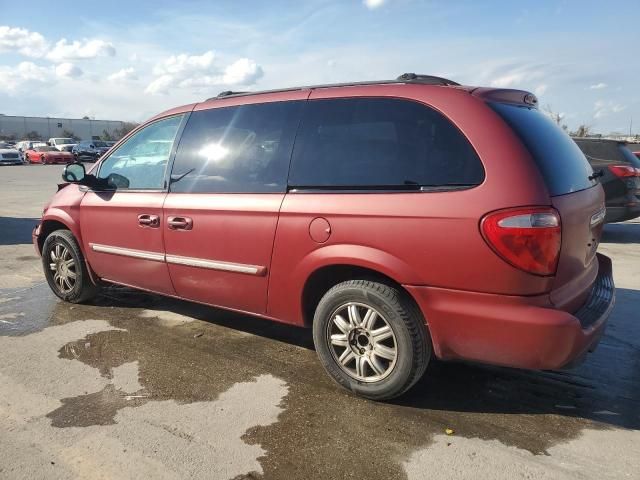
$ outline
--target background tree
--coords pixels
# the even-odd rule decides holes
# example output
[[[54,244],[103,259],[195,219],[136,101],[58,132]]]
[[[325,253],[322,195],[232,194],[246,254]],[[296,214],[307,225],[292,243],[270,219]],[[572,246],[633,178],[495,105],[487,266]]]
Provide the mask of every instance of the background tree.
[[[136,128],[139,124],[134,122],[123,122],[123,126],[121,128],[117,129],[114,130],[114,137],[119,140],[129,133],[131,131]]]
[[[101,135],[102,140],[107,141],[113,141],[114,139],[113,135],[107,130],[105,128],[103,131],[102,137]]]
[[[565,115],[564,113],[558,113],[553,111],[551,105],[547,104],[544,108],[544,113],[548,116],[559,126],[565,131],[568,131],[568,126],[565,124],[563,122]]]
[[[25,137],[27,140],[34,141],[38,141],[42,140],[42,138],[38,132],[34,131],[29,131],[31,132],[26,133]]]
[[[72,138],[73,140],[78,141],[80,140],[80,137],[79,137],[72,131],[65,129],[62,133],[62,137],[68,138]]]
[[[580,137],[587,137],[591,135],[592,131],[592,126],[590,125],[584,124],[580,124],[576,131],[571,133],[573,136]]]

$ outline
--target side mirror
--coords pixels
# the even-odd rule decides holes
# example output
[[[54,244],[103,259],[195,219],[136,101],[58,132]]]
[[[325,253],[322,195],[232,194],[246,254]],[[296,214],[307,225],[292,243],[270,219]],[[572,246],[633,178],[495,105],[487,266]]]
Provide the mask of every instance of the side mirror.
[[[80,183],[84,180],[86,175],[85,168],[83,164],[78,162],[74,162],[67,165],[64,170],[62,176],[63,180],[67,182],[74,183]]]

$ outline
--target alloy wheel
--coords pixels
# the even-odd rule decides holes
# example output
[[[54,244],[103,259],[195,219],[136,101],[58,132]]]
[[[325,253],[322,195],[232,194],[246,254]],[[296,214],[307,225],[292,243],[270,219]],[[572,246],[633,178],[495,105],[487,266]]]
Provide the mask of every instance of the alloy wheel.
[[[61,293],[65,294],[71,292],[75,286],[77,278],[77,272],[75,260],[67,246],[61,243],[55,243],[51,249],[50,254],[51,262],[49,265],[53,275],[53,281]]]
[[[353,302],[349,302],[339,307],[332,313],[331,318],[327,325],[327,340],[332,355],[342,370],[352,377],[359,381],[368,383],[380,381],[388,376],[396,365],[397,355],[397,344],[395,335],[390,325],[380,312],[365,304]]]

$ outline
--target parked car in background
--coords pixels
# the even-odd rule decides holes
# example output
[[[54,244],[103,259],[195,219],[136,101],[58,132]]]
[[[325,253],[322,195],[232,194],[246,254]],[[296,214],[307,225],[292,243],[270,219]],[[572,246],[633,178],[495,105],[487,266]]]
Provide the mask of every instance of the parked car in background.
[[[640,159],[640,145],[629,145],[629,147],[637,158]]]
[[[11,145],[5,142],[0,142],[0,165],[19,165],[23,163],[19,152],[14,145]]]
[[[25,150],[25,160],[31,164],[37,163],[38,164],[63,164],[72,162],[74,158],[71,152],[60,151],[53,147],[44,145],[46,146],[37,146],[29,150]]]
[[[48,145],[55,148],[60,151],[72,152],[73,147],[77,144],[77,141],[71,138],[50,138],[47,142]]]
[[[39,146],[46,146],[46,142],[40,141],[24,140],[17,143],[16,146],[20,154],[21,160],[26,161],[24,157],[24,152]]]
[[[640,216],[640,161],[627,147],[625,143],[621,141],[595,138],[583,138],[575,137],[575,141],[587,158],[597,175],[601,175],[599,179],[604,188],[606,200],[606,213],[605,222],[609,223],[625,221]]]
[[[106,152],[110,148],[106,142],[98,140],[91,140],[87,141],[81,141],[71,149],[75,158],[80,161],[86,160],[95,161]]]
[[[95,295],[102,280],[312,328],[317,353],[328,374],[347,390],[372,399],[386,399],[402,394],[421,377],[433,355],[441,360],[466,360],[531,369],[558,369],[579,360],[599,342],[615,298],[610,259],[596,253],[604,218],[604,193],[580,149],[557,125],[538,110],[536,96],[520,90],[465,87],[443,78],[408,74],[391,81],[309,87],[251,94],[231,93],[161,113],[132,132],[87,174],[82,163],[68,164],[62,178],[69,183],[54,195],[33,235],[50,289],[64,301],[83,302]]]

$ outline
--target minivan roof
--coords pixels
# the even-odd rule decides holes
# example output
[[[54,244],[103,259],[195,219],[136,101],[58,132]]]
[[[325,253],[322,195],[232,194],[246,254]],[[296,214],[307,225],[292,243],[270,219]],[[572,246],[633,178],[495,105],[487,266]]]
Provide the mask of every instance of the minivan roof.
[[[405,73],[392,80],[364,81],[329,84],[321,84],[260,91],[251,92],[241,91],[222,91],[215,97],[208,98],[206,101],[222,98],[251,95],[313,89],[342,87],[372,85],[399,84],[397,83],[449,86],[461,86],[460,84],[451,80],[441,77],[429,75],[410,73]]]
[[[243,91],[224,91],[217,95],[200,102],[179,106],[159,113],[142,124],[171,115],[185,113],[214,106],[218,102],[223,100],[226,106],[228,100],[257,97],[274,95],[280,97],[289,93],[293,99],[302,100],[306,98],[305,92],[315,90],[348,87],[378,87],[385,88],[404,85],[413,87],[418,86],[446,88],[451,88],[480,98],[486,102],[508,103],[534,108],[538,108],[538,100],[534,94],[527,91],[513,89],[462,85],[456,82],[442,77],[410,73],[405,73],[393,80],[363,81],[332,84],[323,84],[268,90],[247,92]]]

